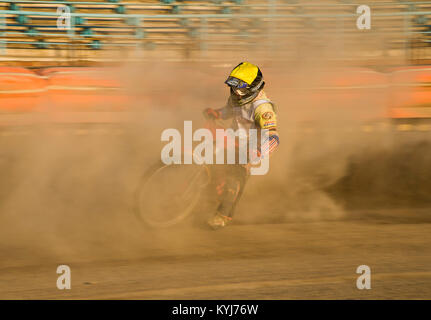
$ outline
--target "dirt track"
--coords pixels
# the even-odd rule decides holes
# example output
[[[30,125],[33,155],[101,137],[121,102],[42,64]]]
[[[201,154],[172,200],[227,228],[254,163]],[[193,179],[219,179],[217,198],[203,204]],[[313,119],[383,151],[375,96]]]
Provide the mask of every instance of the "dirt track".
[[[104,258],[70,261],[50,259],[35,264],[13,251],[8,253],[9,265],[0,269],[0,298],[5,299],[218,299],[377,299],[387,298],[431,299],[431,258],[429,251],[431,240],[431,216],[424,211],[413,211],[352,213],[342,221],[328,221],[308,223],[249,225],[239,223],[227,229],[217,232],[195,229],[183,229],[172,234],[169,230],[154,237],[174,237],[177,242],[187,243],[186,249],[182,250],[182,244],[164,249],[162,243],[155,241],[151,249],[146,249],[128,259]],[[62,292],[56,288],[57,275],[55,270],[59,264],[69,264],[72,272],[72,290]],[[357,290],[356,285],[356,267],[364,264],[371,268],[371,290]],[[4,245],[1,249],[3,257],[8,250]],[[412,216],[406,219],[407,213]]]
[[[83,125],[67,127],[43,127],[33,135],[26,135],[24,130],[4,130],[0,151],[0,298],[5,299],[262,299],[352,299],[431,298],[431,210],[418,210],[413,207],[430,207],[431,173],[429,169],[431,132],[421,132],[420,144],[416,143],[416,132],[403,132],[403,140],[396,131],[368,132],[343,130],[354,128],[363,111],[358,105],[375,106],[366,91],[359,93],[362,99],[329,113],[323,106],[310,104],[301,96],[284,100],[283,80],[270,96],[284,104],[279,120],[287,119],[280,130],[283,141],[267,176],[254,178],[248,185],[233,226],[219,232],[188,228],[154,232],[142,229],[130,213],[133,194],[142,171],[160,157],[160,136],[162,129],[181,127],[184,120],[201,118],[202,109],[212,98],[217,106],[225,102],[226,89],[208,90],[209,83],[202,82],[201,92],[193,80],[193,89],[180,87],[183,95],[172,93],[155,101],[166,108],[148,113],[137,128],[120,127],[122,134],[104,127],[90,128]],[[56,288],[58,265],[70,265],[72,274],[72,290],[61,291]],[[358,290],[356,268],[361,265],[369,265],[372,274],[371,290]],[[309,110],[324,130],[305,133],[295,126]],[[358,208],[376,207],[411,208],[406,210],[347,212],[343,209]],[[175,88],[179,78],[174,76],[171,87]],[[338,110],[353,111],[343,117]],[[159,68],[154,68],[155,75],[163,75]],[[189,107],[192,100],[199,112]]]
[[[248,185],[233,225],[225,230],[217,232],[190,227],[156,232],[143,229],[131,212],[132,196],[146,158],[135,156],[121,138],[51,138],[44,137],[25,140],[4,140],[3,151],[12,145],[21,147],[8,157],[4,157],[1,188],[0,233],[0,299],[311,299],[431,299],[431,209],[412,209],[429,206],[430,175],[429,166],[429,144],[394,149],[394,156],[369,151],[365,160],[358,159],[351,170],[342,153],[324,152],[330,156],[320,157],[300,150],[295,153],[296,162],[290,163],[286,175],[286,159],[274,160],[272,175],[257,177]],[[72,273],[72,288],[69,292],[56,289],[58,265],[69,265]],[[367,264],[371,269],[371,290],[358,290],[356,268]],[[341,200],[348,204],[381,209],[356,211],[346,205],[347,212],[337,203]],[[340,181],[330,192],[331,196],[322,190],[335,181]],[[316,144],[305,143],[315,152]],[[381,210],[391,204],[391,209]]]

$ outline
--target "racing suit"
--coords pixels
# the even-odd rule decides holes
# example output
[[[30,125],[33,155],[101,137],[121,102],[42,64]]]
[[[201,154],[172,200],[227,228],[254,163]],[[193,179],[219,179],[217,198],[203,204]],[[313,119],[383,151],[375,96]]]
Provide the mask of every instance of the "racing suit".
[[[245,129],[245,132],[249,133],[249,129],[256,129],[259,131],[262,129],[269,129],[269,138],[257,147],[256,153],[258,157],[271,154],[279,146],[279,138],[277,130],[277,121],[276,108],[268,98],[263,90],[252,101],[241,106],[236,103],[234,98],[231,95],[225,107],[215,110],[218,118],[224,119],[228,119],[232,118],[231,128],[235,130],[241,129]],[[221,171],[220,168],[216,171],[216,176],[217,192],[221,199],[217,212],[223,216],[232,218],[234,213],[235,208],[244,190],[247,181],[250,175],[249,169],[251,164],[243,165],[235,164],[233,165],[224,165]]]

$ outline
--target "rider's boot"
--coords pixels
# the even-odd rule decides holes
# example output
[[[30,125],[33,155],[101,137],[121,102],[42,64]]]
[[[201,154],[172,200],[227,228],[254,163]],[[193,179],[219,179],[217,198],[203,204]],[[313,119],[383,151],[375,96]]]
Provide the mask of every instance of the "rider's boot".
[[[223,228],[229,224],[232,220],[232,218],[227,216],[221,215],[221,214],[217,212],[212,218],[208,220],[208,224],[213,230],[217,230],[218,229]]]

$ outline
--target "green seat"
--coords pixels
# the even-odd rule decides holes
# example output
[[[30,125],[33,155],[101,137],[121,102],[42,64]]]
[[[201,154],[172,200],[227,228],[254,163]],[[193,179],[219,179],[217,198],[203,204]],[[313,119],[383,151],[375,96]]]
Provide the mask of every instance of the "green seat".
[[[39,36],[39,32],[35,29],[33,27],[29,27],[25,32],[28,36],[33,37],[37,36],[38,34]]]
[[[43,40],[39,40],[36,44],[35,42],[35,47],[39,49],[47,49],[49,46],[50,45]]]
[[[15,3],[10,3],[9,8],[9,10],[14,11],[20,11],[20,10],[19,6]]]
[[[27,24],[25,23],[29,22],[29,18],[25,15],[21,14],[16,16],[16,21],[20,24]]]
[[[90,48],[96,50],[97,50],[101,49],[102,45],[100,41],[98,40],[93,40],[90,44]]]
[[[126,10],[126,7],[124,5],[120,5],[115,8],[115,12],[119,14],[125,14]]]
[[[168,4],[170,4],[176,1],[174,0],[161,0],[161,3]]]
[[[181,11],[181,7],[177,5],[174,5],[171,10],[171,13],[175,14],[179,14]]]
[[[75,18],[75,25],[82,25],[86,23],[86,21],[83,17],[77,16]]]
[[[81,32],[80,34],[87,37],[89,36],[93,36],[94,35],[93,30],[89,27],[85,27]]]

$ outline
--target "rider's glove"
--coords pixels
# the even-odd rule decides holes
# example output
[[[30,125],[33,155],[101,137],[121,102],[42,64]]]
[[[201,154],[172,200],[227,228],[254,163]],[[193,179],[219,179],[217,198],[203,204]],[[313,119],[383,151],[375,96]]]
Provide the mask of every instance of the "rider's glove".
[[[221,113],[220,112],[216,110],[211,108],[208,108],[203,111],[203,113],[205,118],[210,119],[220,119],[221,115]]]

